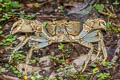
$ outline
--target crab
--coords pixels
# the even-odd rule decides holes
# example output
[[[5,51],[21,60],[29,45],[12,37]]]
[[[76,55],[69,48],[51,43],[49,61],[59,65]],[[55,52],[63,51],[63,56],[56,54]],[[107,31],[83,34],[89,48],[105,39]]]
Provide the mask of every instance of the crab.
[[[14,34],[19,32],[24,33],[36,33],[32,36],[30,36],[26,38],[19,44],[14,48],[14,52],[18,50],[22,47],[30,40],[37,42],[39,42],[39,44],[36,44],[34,47],[34,49],[40,49],[45,47],[55,42],[76,42],[81,45],[86,46],[84,47],[90,48],[89,52],[88,53],[88,57],[82,70],[82,73],[85,70],[93,52],[94,48],[93,42],[94,43],[98,43],[98,49],[96,59],[97,57],[102,50],[104,56],[104,60],[108,59],[107,58],[107,53],[105,45],[103,40],[103,36],[100,29],[107,29],[105,28],[106,22],[102,19],[98,18],[96,19],[88,19],[84,22],[83,26],[80,22],[81,21],[74,21],[62,20],[50,21],[46,21],[46,24],[43,25],[42,22],[40,22],[36,20],[31,20],[23,19],[19,20],[13,24],[13,27],[11,29],[11,34]]]

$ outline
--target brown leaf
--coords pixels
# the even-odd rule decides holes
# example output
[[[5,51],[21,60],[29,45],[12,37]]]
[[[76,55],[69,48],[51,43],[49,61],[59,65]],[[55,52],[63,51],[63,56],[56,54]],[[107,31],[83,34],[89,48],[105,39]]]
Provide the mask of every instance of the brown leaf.
[[[65,60],[66,64],[70,64],[70,60],[68,59]]]

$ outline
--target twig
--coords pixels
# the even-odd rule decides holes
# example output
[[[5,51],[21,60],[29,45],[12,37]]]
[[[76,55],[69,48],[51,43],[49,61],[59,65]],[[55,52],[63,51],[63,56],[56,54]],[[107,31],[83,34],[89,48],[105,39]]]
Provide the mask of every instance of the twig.
[[[113,13],[101,12],[103,11],[98,10],[99,13],[104,15],[109,16],[113,18],[117,18],[117,15]]]
[[[113,26],[120,27],[120,24],[118,24],[112,23]]]

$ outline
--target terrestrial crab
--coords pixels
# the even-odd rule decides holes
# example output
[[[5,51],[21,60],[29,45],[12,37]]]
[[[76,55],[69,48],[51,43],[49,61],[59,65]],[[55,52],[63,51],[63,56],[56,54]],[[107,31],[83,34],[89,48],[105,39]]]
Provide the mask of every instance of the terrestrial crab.
[[[70,21],[64,20],[50,21],[46,21],[47,24],[46,25],[42,25],[42,23],[36,20],[30,20],[22,19],[14,23],[12,28],[11,29],[11,34],[14,34],[18,32],[27,33],[35,33],[35,35],[27,38],[22,42],[15,47],[14,51],[18,50],[28,42],[28,40],[33,40],[31,41],[39,42],[39,44],[35,45],[35,49],[39,49],[47,46],[55,42],[76,42],[86,47],[90,48],[89,52],[88,53],[88,58],[85,63],[85,65],[82,71],[82,73],[85,69],[90,59],[94,49],[93,42],[98,42],[98,48],[97,57],[102,49],[104,56],[104,61],[107,57],[107,52],[104,44],[103,37],[100,30],[101,28],[104,29],[105,29],[105,24],[107,23],[103,20],[99,18],[97,19],[88,19],[82,26],[81,23],[78,21]]]

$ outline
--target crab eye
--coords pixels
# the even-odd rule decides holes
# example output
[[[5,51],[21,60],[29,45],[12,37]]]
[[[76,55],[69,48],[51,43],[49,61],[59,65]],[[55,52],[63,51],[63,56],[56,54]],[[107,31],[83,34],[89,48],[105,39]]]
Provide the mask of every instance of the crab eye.
[[[101,21],[100,24],[100,26],[103,26],[104,25],[105,27],[106,23],[105,21]]]

